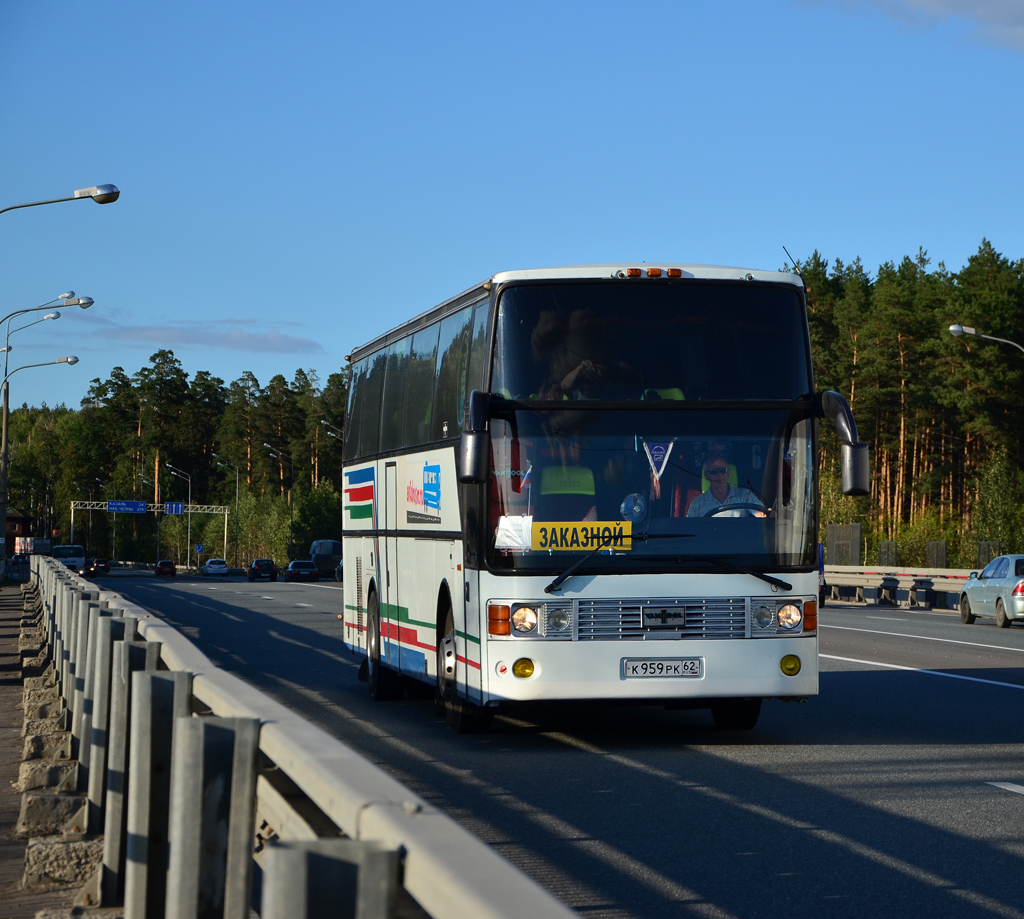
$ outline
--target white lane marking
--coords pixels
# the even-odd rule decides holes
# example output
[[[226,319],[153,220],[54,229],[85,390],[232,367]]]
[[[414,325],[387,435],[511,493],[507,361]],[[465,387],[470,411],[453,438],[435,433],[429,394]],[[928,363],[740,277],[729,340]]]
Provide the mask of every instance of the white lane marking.
[[[310,584],[310,586],[319,587],[320,589],[337,590],[343,590],[343,587],[336,587],[327,585],[315,584]]]
[[[1020,690],[1024,690],[1024,685],[1008,683],[943,672],[873,661],[869,661],[829,655],[819,654],[820,658],[860,664],[884,668],[949,678]]]
[[[932,637],[889,632],[871,629],[862,629],[851,627],[845,627],[833,625],[823,625],[819,623],[818,629],[830,629],[851,631],[890,636],[964,645],[976,648],[983,648],[1020,653],[1024,653],[1024,649],[959,640],[947,639]]]
[[[270,600],[274,599],[273,597],[269,596],[262,596],[259,598],[264,599]]]
[[[889,617],[869,616],[864,617],[866,618],[876,620],[886,621],[890,621],[905,622],[910,620],[898,618]]]
[[[1012,792],[1019,794],[1024,795],[1024,786],[1006,782],[987,782],[986,784]]]
[[[296,603],[297,608],[298,607],[309,607],[312,605],[310,604],[300,603]]]

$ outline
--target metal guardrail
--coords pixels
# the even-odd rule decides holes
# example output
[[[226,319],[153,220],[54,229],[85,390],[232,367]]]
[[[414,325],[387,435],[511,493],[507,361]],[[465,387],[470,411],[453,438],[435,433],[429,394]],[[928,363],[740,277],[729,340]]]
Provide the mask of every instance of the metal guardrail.
[[[264,871],[264,917],[316,915],[315,887],[324,892],[324,861],[333,858],[352,870],[333,872],[359,890],[354,915],[366,919],[392,915],[399,885],[428,916],[449,919],[518,919],[523,916],[568,919],[575,913],[451,819],[339,741],[232,674],[217,669],[203,653],[175,629],[115,593],[81,579],[47,557],[32,558],[33,589],[38,589],[51,656],[50,681],[61,692],[83,803],[77,817],[91,833],[104,832],[104,864],[80,902],[115,906],[123,897],[126,919],[197,916],[197,902],[219,890],[224,917],[249,917],[253,857]],[[316,871],[318,881],[306,888],[306,876]]]
[[[842,592],[839,588],[853,588],[853,599],[863,602],[892,602],[904,606],[954,608],[960,591],[973,569],[937,569],[877,566],[836,566],[825,566],[825,581],[834,599],[840,599]]]

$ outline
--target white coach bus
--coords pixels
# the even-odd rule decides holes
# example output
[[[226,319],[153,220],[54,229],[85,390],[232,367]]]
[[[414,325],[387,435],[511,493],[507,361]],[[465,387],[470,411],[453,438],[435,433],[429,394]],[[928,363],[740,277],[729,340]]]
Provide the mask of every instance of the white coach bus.
[[[840,435],[844,493],[868,493],[868,457],[848,405],[837,393],[814,393],[803,282],[798,275],[722,267],[646,264],[581,266],[500,273],[354,351],[344,456],[344,637],[351,650],[366,657],[363,672],[375,700],[434,686],[438,709],[459,732],[486,729],[495,710],[520,702],[550,700],[653,702],[679,708],[709,708],[720,728],[752,728],[765,698],[802,699],[818,694],[817,599],[817,418],[830,417]]]

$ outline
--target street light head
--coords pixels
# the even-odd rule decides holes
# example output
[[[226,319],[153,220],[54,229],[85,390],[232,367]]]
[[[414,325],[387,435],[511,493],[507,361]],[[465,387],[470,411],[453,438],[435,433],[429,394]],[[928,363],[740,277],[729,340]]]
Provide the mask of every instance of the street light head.
[[[268,443],[264,443],[263,446],[269,449],[273,449],[273,447]]]
[[[75,297],[65,300],[63,306],[78,306],[84,310],[90,308],[94,303],[93,298],[87,296],[85,297]]]
[[[75,198],[83,198],[90,197],[99,204],[104,204],[111,203],[117,200],[120,194],[119,190],[116,186],[109,184],[96,186],[75,190],[74,195]]]
[[[61,318],[61,314],[58,310],[45,315],[43,318],[45,320],[55,320]]]
[[[61,294],[57,299],[64,300],[76,297],[75,293],[72,289]]]
[[[949,327],[949,331],[952,336],[959,338],[964,334],[964,330],[962,326],[958,324],[954,324]]]
[[[66,363],[70,365],[78,364],[79,358],[73,355],[56,359],[55,363]]]

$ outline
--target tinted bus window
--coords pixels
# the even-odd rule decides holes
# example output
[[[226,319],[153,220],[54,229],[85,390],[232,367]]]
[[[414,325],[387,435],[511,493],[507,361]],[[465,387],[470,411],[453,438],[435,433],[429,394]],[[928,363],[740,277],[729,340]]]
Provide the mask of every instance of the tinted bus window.
[[[380,416],[380,404],[386,359],[386,352],[382,350],[371,356],[365,382],[363,399],[360,407],[361,421],[359,440],[359,456],[366,456],[377,452]]]
[[[401,448],[406,395],[406,388],[411,346],[411,338],[406,338],[392,344],[388,350],[381,412],[380,449],[384,451]]]
[[[407,447],[427,442],[430,435],[430,425],[433,400],[433,389],[435,365],[440,326],[435,324],[415,334],[412,340],[412,350],[408,375],[408,394],[404,427],[405,435],[404,440]]]
[[[464,405],[459,420],[461,426],[468,410],[468,401],[470,392],[474,390],[484,390],[488,388],[483,378],[489,341],[488,336],[491,301],[485,301],[474,308],[474,318],[471,337]]]
[[[361,427],[361,410],[367,365],[367,361],[363,360],[353,364],[345,426],[345,440],[344,459],[348,461],[353,459],[358,455],[359,445],[359,434]]]
[[[469,307],[447,317],[441,323],[438,351],[437,374],[435,389],[435,407],[432,440],[456,436],[460,432],[466,382],[468,352],[472,327],[473,309]]]

